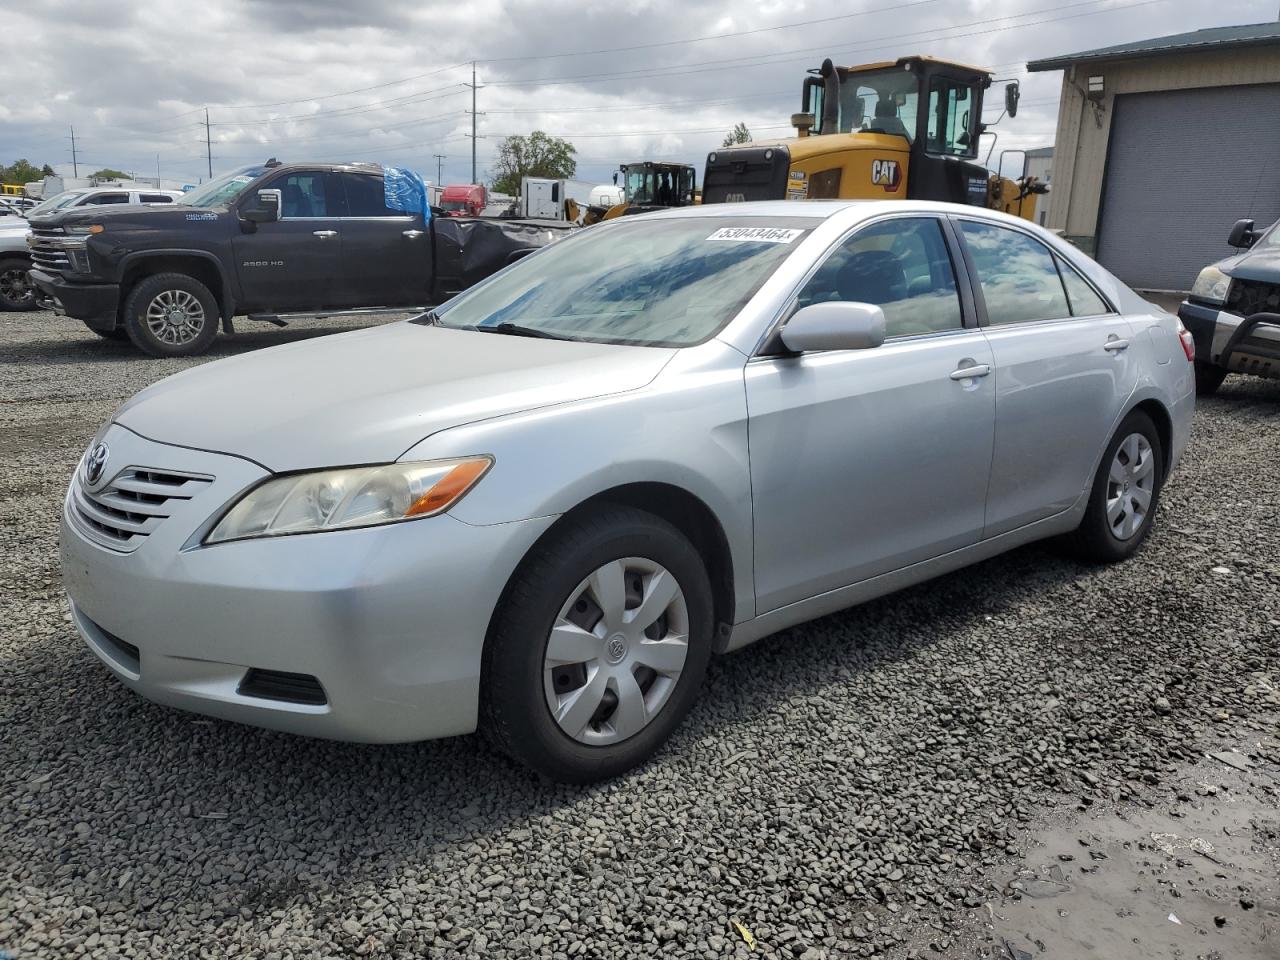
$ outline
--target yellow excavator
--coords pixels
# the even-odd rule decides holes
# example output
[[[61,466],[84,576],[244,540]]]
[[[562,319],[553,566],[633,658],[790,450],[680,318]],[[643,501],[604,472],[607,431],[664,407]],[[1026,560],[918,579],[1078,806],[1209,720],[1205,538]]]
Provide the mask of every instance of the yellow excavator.
[[[962,203],[1002,210],[1034,221],[1037,199],[1048,187],[1032,176],[1011,180],[991,172],[977,160],[979,140],[992,124],[981,121],[984,92],[995,82],[989,70],[926,56],[910,56],[893,61],[838,68],[828,59],[804,80],[801,112],[791,116],[797,137],[719,149],[708,155],[703,184],[702,203],[781,199],[925,199]],[[1017,80],[1005,85],[1005,114],[1015,117],[1020,93]]]

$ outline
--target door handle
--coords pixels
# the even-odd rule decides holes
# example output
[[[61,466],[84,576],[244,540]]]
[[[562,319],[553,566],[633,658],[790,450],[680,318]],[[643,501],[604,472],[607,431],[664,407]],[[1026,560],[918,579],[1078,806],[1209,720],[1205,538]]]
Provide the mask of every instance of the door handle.
[[[989,364],[974,364],[969,366],[959,368],[950,374],[950,379],[957,381],[974,378],[979,378],[988,376],[991,372],[991,368]]]
[[[1113,337],[1104,344],[1104,349],[1108,351],[1115,352],[1123,351],[1129,347],[1129,340]]]
[[[330,238],[338,236],[337,230],[318,230],[313,232],[313,235],[322,240],[326,240]]]
[[[416,239],[424,234],[424,231],[415,229],[410,229],[402,232],[403,236],[410,239]]]

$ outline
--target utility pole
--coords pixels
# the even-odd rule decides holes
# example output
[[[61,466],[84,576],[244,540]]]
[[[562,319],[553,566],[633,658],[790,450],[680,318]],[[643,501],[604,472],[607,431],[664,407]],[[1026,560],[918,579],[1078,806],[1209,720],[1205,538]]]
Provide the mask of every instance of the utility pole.
[[[443,181],[442,172],[442,163],[446,156],[447,155],[436,154],[432,155],[437,159],[437,164],[438,168],[437,173],[437,185],[442,185]]]
[[[470,84],[463,84],[471,87],[472,93],[472,108],[470,112],[471,116],[472,162],[471,183],[478,183],[477,158],[477,143],[478,139],[477,126],[477,117],[481,114],[477,113],[476,93],[478,86],[476,78],[476,61],[472,60],[472,80]]]
[[[206,143],[208,170],[208,175],[211,180],[212,178],[211,134],[210,127],[209,112],[207,106],[205,109]]]
[[[74,132],[74,126],[70,124],[70,133],[71,149],[73,164],[73,177],[78,179],[78,166],[75,135]]]
[[[156,154],[156,189],[159,190],[161,186],[160,161],[160,155]]]

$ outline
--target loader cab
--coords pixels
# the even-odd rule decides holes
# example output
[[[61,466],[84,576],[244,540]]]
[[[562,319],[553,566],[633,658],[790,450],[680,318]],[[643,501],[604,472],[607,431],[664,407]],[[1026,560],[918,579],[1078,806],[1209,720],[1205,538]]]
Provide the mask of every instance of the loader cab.
[[[647,161],[625,164],[620,167],[623,180],[624,197],[630,212],[693,205],[696,186],[696,171],[692,165]]]
[[[796,118],[800,137],[839,134],[875,133],[903,138],[908,145],[907,197],[915,199],[941,200],[986,206],[989,174],[977,161],[978,141],[983,131],[982,106],[984,93],[991,84],[991,75],[985,70],[929,57],[917,56],[852,68],[834,67],[829,60],[805,79],[802,95],[802,112]]]

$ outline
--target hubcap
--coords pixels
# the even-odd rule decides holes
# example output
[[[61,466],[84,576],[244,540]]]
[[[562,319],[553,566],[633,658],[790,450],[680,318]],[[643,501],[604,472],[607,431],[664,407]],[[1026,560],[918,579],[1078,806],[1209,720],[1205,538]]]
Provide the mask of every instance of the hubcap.
[[[1154,452],[1147,438],[1138,432],[1124,438],[1117,450],[1109,470],[1106,500],[1106,517],[1112,533],[1117,539],[1128,540],[1140,532],[1147,519],[1153,498],[1155,475]]]
[[[28,272],[24,269],[10,269],[0,272],[0,297],[10,304],[21,305],[26,303],[34,298],[34,288],[30,281]]]
[[[578,742],[598,746],[619,742],[637,734],[659,714],[676,686],[688,656],[688,608],[679,584],[670,572],[652,560],[634,557],[611,561],[597,569],[574,589],[560,610],[546,645],[543,674],[546,703],[561,731]]]
[[[161,342],[173,345],[183,345],[195,340],[203,328],[206,319],[204,309],[198,298],[185,290],[166,290],[156,295],[148,306],[146,318],[149,329]]]

